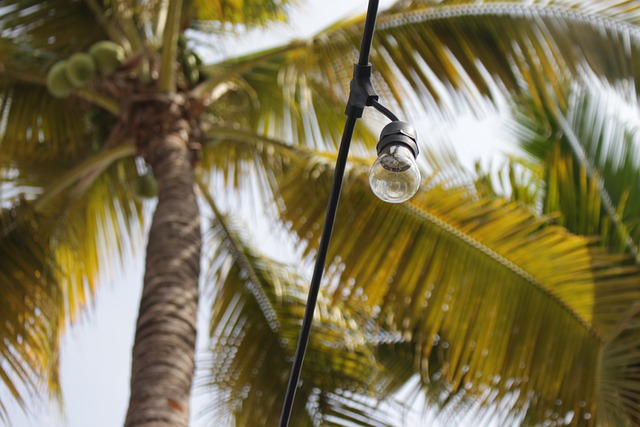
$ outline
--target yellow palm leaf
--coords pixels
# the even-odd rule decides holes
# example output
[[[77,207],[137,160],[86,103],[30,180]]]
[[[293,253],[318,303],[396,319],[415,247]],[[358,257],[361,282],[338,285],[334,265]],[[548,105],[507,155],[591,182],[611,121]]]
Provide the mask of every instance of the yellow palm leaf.
[[[366,178],[355,169],[347,176],[329,257],[340,268],[332,268],[339,276],[331,279],[329,289],[335,302],[347,299],[349,307],[368,313],[386,328],[400,332],[416,346],[414,356],[426,370],[419,370],[425,383],[435,380],[428,370],[430,357],[438,351],[444,354],[436,379],[445,382],[453,395],[465,390],[467,397],[474,396],[488,406],[517,389],[519,397],[512,402],[513,415],[525,412],[532,420],[540,420],[557,399],[563,400],[563,410],[579,414],[595,414],[601,379],[596,368],[601,350],[621,322],[632,301],[638,297],[637,283],[640,278],[638,266],[620,264],[624,259],[591,249],[589,240],[571,234],[516,204],[480,198],[464,188],[451,188],[441,184],[429,187],[409,203],[401,206],[383,204],[373,197],[366,185]],[[322,197],[309,199],[310,193],[327,195],[332,168],[317,156],[305,175],[296,168],[277,183],[286,209],[281,212],[299,238],[307,242],[307,253],[313,254],[324,213]],[[578,387],[548,378],[574,378],[581,378]],[[614,409],[598,406],[599,413],[612,414]],[[498,393],[487,395],[489,388]]]

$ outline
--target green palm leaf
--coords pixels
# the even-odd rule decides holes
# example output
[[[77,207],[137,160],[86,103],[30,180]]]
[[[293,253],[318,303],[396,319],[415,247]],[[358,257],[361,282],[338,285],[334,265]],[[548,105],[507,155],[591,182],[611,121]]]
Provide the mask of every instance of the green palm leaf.
[[[69,310],[66,314],[66,321],[73,321],[76,313],[90,301],[101,279],[107,278],[110,271],[119,271],[123,261],[141,249],[138,243],[142,238],[143,219],[141,205],[134,202],[132,183],[138,175],[136,166],[132,159],[115,163],[110,167],[90,185],[83,195],[76,200],[70,199],[64,201],[51,212],[51,207],[42,209],[55,220],[55,246],[52,250],[60,270],[59,282],[64,284],[63,290]]]
[[[640,341],[638,337],[639,319],[637,306],[634,306],[627,311],[627,317],[615,335],[603,348],[603,356],[601,390],[598,405],[612,409],[602,414],[602,424],[615,425],[636,425],[640,420],[640,412],[638,405],[638,395],[639,389],[638,385],[634,380],[639,375]]]
[[[628,62],[630,56],[622,53],[625,48],[622,39],[637,37],[637,31],[629,22],[637,22],[639,12],[632,2],[609,3],[605,6],[594,2],[539,4],[525,4],[521,2],[494,2],[476,3],[453,1],[430,7],[427,2],[412,2],[406,6],[410,10],[404,11],[398,6],[379,20],[379,33],[385,34],[380,38],[383,45],[388,38],[397,38],[397,48],[386,51],[416,89],[432,83],[434,79],[426,73],[427,67],[421,72],[406,62],[407,53],[414,53],[407,58],[421,57],[439,79],[458,91],[468,94],[464,98],[475,99],[474,90],[491,95],[494,82],[484,76],[489,75],[508,88],[521,90],[522,86],[517,80],[527,83],[540,81],[557,88],[555,80],[562,81],[568,70],[579,71],[585,61],[597,72],[605,74],[613,80],[626,77],[633,73]],[[594,49],[594,44],[600,44],[607,49]],[[415,72],[419,78],[411,77],[410,72]],[[536,85],[541,92],[544,85]]]
[[[487,168],[477,163],[474,176],[476,191],[490,197],[503,197],[527,206],[536,211],[542,203],[545,185],[544,176],[544,166],[538,161],[511,156],[500,165],[491,165]],[[553,216],[552,212],[547,214]]]
[[[292,272],[291,266],[285,266],[258,253],[248,245],[247,238],[231,219],[218,213],[214,220],[210,236],[216,248],[211,255],[210,285],[212,310],[211,329],[211,359],[205,362],[208,373],[204,385],[214,390],[214,405],[209,411],[219,421],[235,419],[235,425],[272,425],[279,418],[291,362],[294,353],[306,296],[306,286],[301,277]],[[364,328],[346,307],[330,307],[327,298],[320,297],[317,318],[307,357],[307,361],[292,420],[297,425],[309,425],[356,422],[361,425],[383,426],[392,425],[390,415],[377,408],[378,402],[388,391],[375,386],[375,379],[380,368],[367,341]]]
[[[543,208],[545,212],[560,212],[559,222],[574,232],[585,235],[599,235],[603,245],[612,246],[636,255],[640,236],[639,222],[640,211],[637,205],[630,202],[630,197],[640,191],[640,172],[635,135],[637,124],[624,117],[631,117],[633,109],[625,109],[615,105],[612,96],[579,89],[570,97],[568,111],[564,113],[557,112],[541,119],[536,125],[523,114],[519,115],[521,128],[529,135],[529,139],[520,141],[524,148],[536,158],[544,162],[547,182]]]
[[[296,62],[291,63],[287,57],[281,57],[281,52],[266,55],[276,57],[268,61],[259,56],[255,58],[250,57],[236,65],[231,63],[229,67],[250,68],[237,78],[234,74],[237,70],[226,70],[224,66],[210,69],[211,81],[203,84],[197,91],[204,92],[210,83],[213,91],[222,91],[220,98],[210,109],[216,121],[226,125],[259,130],[260,134],[282,140],[298,142],[321,148],[332,147],[339,141],[344,122],[344,106],[347,94],[345,85],[348,84],[348,76],[341,80],[326,74],[326,70],[312,68],[314,73],[309,73],[309,67],[317,67],[319,64],[300,64],[299,60],[313,61],[314,55],[302,58],[296,57],[303,54],[302,48],[291,53]],[[374,139],[364,128],[355,135],[358,141],[364,140],[369,147],[375,143]]]
[[[26,203],[11,209],[3,209],[0,218],[0,283],[0,297],[3,302],[0,321],[3,339],[0,345],[0,355],[4,362],[0,367],[0,377],[2,386],[21,406],[25,405],[27,397],[43,387],[54,395],[60,393],[57,360],[60,326],[58,312],[63,303],[61,290],[51,273],[52,259],[46,242],[51,232],[36,221],[37,216]],[[7,422],[6,401],[0,404],[0,420]]]
[[[75,102],[56,100],[49,96],[44,87],[34,87],[30,85],[0,86],[0,114],[6,118],[6,125],[0,129],[0,166],[3,170],[16,169],[30,175],[44,168],[42,183],[49,182],[51,177],[60,173],[91,151],[90,137],[82,120],[77,119],[85,114]]]
[[[566,5],[561,2],[553,6],[521,3],[445,3],[435,6],[420,2],[398,6],[379,16],[371,60],[375,74],[374,83],[383,100],[408,118],[437,113],[444,120],[451,120],[462,110],[481,112],[488,108],[487,99],[499,100],[506,94],[536,87],[535,102],[540,108],[543,102],[562,98],[565,83],[575,75],[581,75],[586,61],[590,68],[615,80],[626,78],[634,72],[629,62],[637,45],[630,43],[631,54],[624,53],[626,39],[638,37],[636,29],[625,21],[633,22],[638,16],[631,3],[610,4],[611,9],[596,8],[599,14],[594,14],[591,2]],[[258,129],[266,135],[283,140],[293,140],[321,148],[337,143],[343,121],[335,114],[342,111],[362,30],[362,20],[349,20],[331,27],[307,42],[294,42],[288,46],[228,61],[208,68],[209,78],[198,90],[204,93],[223,94],[216,115],[224,121]],[[235,108],[225,114],[224,107],[232,104]],[[601,45],[603,49],[593,49],[594,42]]]
[[[505,202],[480,199],[464,190],[438,185],[419,195],[415,201],[403,206],[385,205],[373,198],[362,175],[354,171],[346,179],[343,197],[329,259],[341,266],[339,279],[331,279],[329,290],[336,301],[346,298],[350,307],[357,307],[373,316],[380,324],[403,333],[417,345],[415,357],[428,361],[437,346],[446,342],[445,363],[438,375],[455,392],[465,390],[467,396],[481,397],[489,388],[498,392],[480,399],[488,406],[505,397],[516,383],[520,393],[512,406],[514,415],[528,408],[528,416],[535,420],[544,419],[544,413],[558,398],[565,402],[565,410],[580,414],[595,410],[598,378],[581,375],[596,366],[599,350],[637,294],[638,268],[618,268],[619,259],[589,249],[588,241],[538,219],[530,211]],[[299,237],[308,243],[308,252],[316,247],[319,230],[314,224],[321,223],[324,213],[321,196],[316,204],[306,196],[310,192],[326,195],[332,170],[327,164],[316,159],[308,175],[291,175],[278,183],[285,206],[284,218]],[[574,375],[584,380],[578,385],[569,385],[547,378],[568,378]],[[611,299],[595,301],[600,291]],[[545,372],[545,378],[535,378],[535,372]],[[425,384],[434,379],[423,372]],[[584,400],[589,408],[579,407]],[[611,408],[599,408],[608,414]]]
[[[4,384],[21,406],[26,406],[29,401],[25,396],[41,394],[43,388],[58,398],[60,390],[58,374],[59,340],[65,327],[77,319],[83,309],[92,299],[99,279],[110,271],[117,271],[123,258],[135,252],[134,240],[141,237],[141,207],[133,204],[130,184],[138,174],[132,161],[108,165],[114,160],[107,157],[107,165],[97,162],[82,175],[72,170],[75,180],[62,178],[62,183],[55,183],[32,202],[21,199],[14,209],[3,211],[0,250],[2,260],[0,267],[0,288],[2,292],[3,310],[0,315],[5,341],[0,353],[8,362],[0,374]],[[105,173],[96,180],[91,174],[106,168]],[[29,186],[31,192],[43,190]],[[63,184],[67,186],[64,192],[58,188]],[[3,199],[3,205],[13,199]],[[90,182],[82,182],[88,175]]]
[[[330,254],[326,290],[337,305],[347,301],[348,309],[364,313],[387,329],[400,333],[413,349],[405,364],[397,364],[388,371],[407,379],[406,365],[412,365],[430,391],[439,390],[440,399],[432,400],[445,406],[468,405],[470,401],[479,401],[482,406],[491,408],[509,396],[514,396],[500,414],[510,420],[525,418],[540,423],[559,410],[576,417],[595,416],[596,407],[605,420],[618,409],[601,404],[600,396],[611,396],[612,389],[599,389],[599,384],[609,383],[610,378],[598,373],[599,353],[611,341],[630,351],[629,342],[617,343],[616,330],[625,327],[625,314],[638,296],[637,285],[640,273],[636,266],[620,264],[625,259],[591,248],[589,240],[573,235],[515,203],[479,197],[467,188],[428,182],[415,201],[401,206],[383,204],[372,196],[357,161],[347,175]],[[257,152],[249,138],[231,144],[238,153],[263,153],[253,159],[255,165],[280,167],[271,170],[273,192],[280,195],[283,219],[303,243],[304,253],[310,257],[317,245],[332,173],[333,155],[316,155],[262,137]],[[550,378],[575,378],[581,382],[571,385]],[[608,360],[619,372],[629,365]],[[634,414],[629,405],[623,418]],[[564,402],[562,408],[555,408],[558,399]],[[235,164],[243,162],[238,155]]]

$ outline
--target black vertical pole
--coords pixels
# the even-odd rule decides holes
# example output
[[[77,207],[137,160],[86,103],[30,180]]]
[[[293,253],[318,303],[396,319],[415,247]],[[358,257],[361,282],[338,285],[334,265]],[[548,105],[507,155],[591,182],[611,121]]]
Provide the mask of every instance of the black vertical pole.
[[[346,109],[347,117],[340,145],[323,228],[309,291],[304,315],[296,352],[287,388],[279,425],[281,427],[288,427],[310,333],[318,295],[336,215],[350,145],[357,120],[361,117],[364,106],[364,102],[355,107],[349,104],[353,100],[351,95]],[[370,53],[378,7],[379,0],[370,0],[367,13],[361,46],[359,59],[356,66],[368,66]],[[354,74],[354,79],[358,78]]]

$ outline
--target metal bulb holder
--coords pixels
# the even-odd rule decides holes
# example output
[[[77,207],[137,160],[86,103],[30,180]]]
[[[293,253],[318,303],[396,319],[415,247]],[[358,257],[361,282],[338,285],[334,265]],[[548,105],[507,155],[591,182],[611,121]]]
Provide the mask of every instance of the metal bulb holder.
[[[420,184],[420,173],[415,159],[419,153],[415,129],[408,122],[394,121],[383,128],[377,147],[378,157],[370,170],[369,179],[371,188],[375,195],[382,200],[389,203],[401,203],[409,199],[418,191]]]
[[[415,160],[418,153],[415,130],[411,125],[400,121],[393,113],[379,103],[371,81],[372,69],[369,59],[377,14],[379,0],[369,0],[358,62],[354,66],[354,74],[350,86],[349,98],[345,110],[347,116],[340,144],[323,227],[307,298],[300,334],[283,404],[279,427],[288,427],[300,378],[303,363],[310,335],[316,305],[335,219],[348,157],[348,153],[357,120],[361,118],[366,107],[372,107],[393,121],[383,129],[378,147],[378,159],[372,168],[370,180],[374,193],[384,201],[395,203],[399,203],[413,196],[419,187],[420,177]]]

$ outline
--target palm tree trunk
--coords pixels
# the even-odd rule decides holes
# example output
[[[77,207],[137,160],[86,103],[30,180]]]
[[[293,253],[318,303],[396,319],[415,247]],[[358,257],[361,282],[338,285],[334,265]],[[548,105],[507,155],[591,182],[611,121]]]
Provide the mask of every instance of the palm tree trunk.
[[[176,125],[161,137],[150,141],[147,156],[158,182],[158,202],[152,221],[147,249],[143,292],[141,300],[132,360],[131,393],[125,426],[187,426],[189,417],[189,400],[195,363],[196,321],[200,264],[201,237],[199,212],[194,189],[194,176],[188,148],[188,125],[185,120],[175,120]]]

